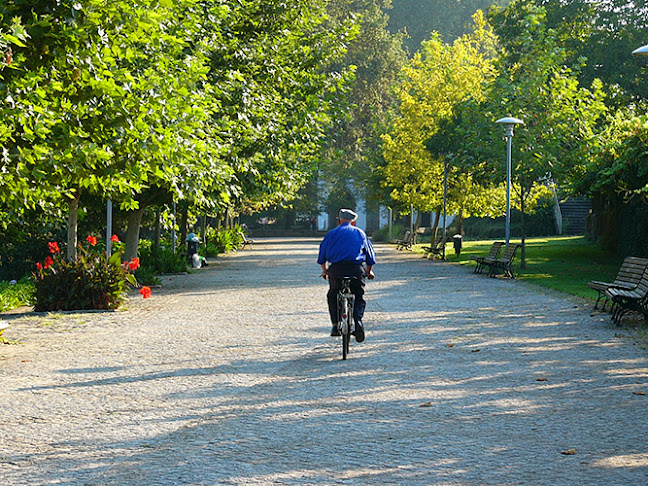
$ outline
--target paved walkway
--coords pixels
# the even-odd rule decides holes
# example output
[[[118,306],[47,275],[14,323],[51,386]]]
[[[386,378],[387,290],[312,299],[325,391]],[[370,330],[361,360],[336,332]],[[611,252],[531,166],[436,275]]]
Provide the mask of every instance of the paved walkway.
[[[389,247],[378,247],[377,279],[368,285],[367,340],[362,344],[353,343],[349,360],[341,361],[339,340],[330,337],[324,297],[326,288],[315,262],[318,242],[271,238],[248,250],[220,258],[211,266],[192,275],[168,277],[151,299],[132,298],[125,312],[10,316],[12,325],[4,336],[24,342],[20,346],[0,346],[0,485],[46,485],[302,485],[647,485],[648,475],[648,351],[625,332],[570,300],[543,293],[521,283],[473,275],[468,268],[427,261]]]

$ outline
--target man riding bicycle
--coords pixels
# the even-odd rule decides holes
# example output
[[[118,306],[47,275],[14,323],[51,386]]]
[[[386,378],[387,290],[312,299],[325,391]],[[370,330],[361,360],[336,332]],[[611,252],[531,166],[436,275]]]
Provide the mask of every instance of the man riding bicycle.
[[[340,209],[338,218],[339,225],[327,233],[320,245],[317,263],[322,267],[321,277],[329,280],[329,290],[327,294],[327,299],[332,325],[331,336],[339,336],[338,321],[337,294],[340,288],[340,277],[356,277],[351,284],[351,290],[355,296],[354,316],[355,330],[354,334],[358,343],[364,341],[364,328],[362,322],[366,304],[363,298],[365,282],[365,278],[374,279],[375,277],[372,267],[376,262],[373,246],[363,230],[355,226],[358,215],[350,209]],[[328,267],[327,262],[331,263]]]

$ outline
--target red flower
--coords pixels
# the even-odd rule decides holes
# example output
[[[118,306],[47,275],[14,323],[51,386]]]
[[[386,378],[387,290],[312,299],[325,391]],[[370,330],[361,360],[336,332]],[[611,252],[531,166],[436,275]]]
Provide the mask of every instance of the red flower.
[[[111,237],[110,241],[113,242],[120,242],[119,237],[115,234]]]
[[[139,268],[140,266],[140,262],[139,258],[132,258],[128,264],[129,269],[133,271]]]
[[[50,253],[52,253],[52,254],[60,252],[60,250],[59,246],[57,242],[49,242],[48,245]]]
[[[97,243],[97,238],[91,235],[89,235],[86,239],[91,246],[95,246]]]
[[[46,269],[48,268],[54,263],[52,258],[49,256],[48,255],[45,259],[43,267]]]
[[[42,270],[43,267],[40,262],[37,262],[36,265],[37,270]]]
[[[139,292],[145,299],[150,297],[151,295],[151,291],[150,287],[146,286],[143,286],[139,291]]]

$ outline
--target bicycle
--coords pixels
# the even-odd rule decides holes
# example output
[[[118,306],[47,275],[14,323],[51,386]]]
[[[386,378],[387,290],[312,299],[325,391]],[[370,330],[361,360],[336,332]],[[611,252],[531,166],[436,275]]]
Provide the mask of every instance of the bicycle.
[[[340,277],[338,280],[341,284],[337,297],[338,309],[338,328],[342,337],[342,359],[346,361],[349,350],[349,344],[351,335],[355,332],[355,328],[353,316],[354,309],[355,297],[351,290],[351,283],[358,277]]]

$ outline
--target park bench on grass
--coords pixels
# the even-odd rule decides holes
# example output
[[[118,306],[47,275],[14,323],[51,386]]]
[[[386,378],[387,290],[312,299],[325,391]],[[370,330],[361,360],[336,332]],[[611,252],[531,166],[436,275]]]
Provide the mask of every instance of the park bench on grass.
[[[500,272],[504,273],[504,275],[510,278],[515,278],[512,268],[512,265],[517,249],[521,247],[521,244],[506,244],[503,254],[500,258],[492,259],[484,258],[483,265],[489,267],[488,276],[491,277],[495,277]]]
[[[243,232],[240,232],[238,233],[242,240],[239,246],[239,249],[243,249],[247,246],[250,246],[251,249],[254,242],[254,240],[250,239],[249,240]]]
[[[434,259],[438,258],[442,258],[443,252],[446,245],[450,239],[449,235],[444,235],[436,241],[436,243],[432,246],[427,246],[422,248],[425,253],[427,258],[431,258]]]
[[[648,321],[648,268],[645,268],[641,278],[634,289],[625,289],[617,287],[611,287],[605,290],[605,295],[613,302],[612,309],[612,320],[615,324],[620,325],[622,317],[628,312],[633,311],[637,311],[642,313],[646,321]]]
[[[605,291],[610,288],[619,288],[627,290],[632,290],[636,288],[648,264],[648,258],[633,257],[629,255],[623,262],[617,276],[613,282],[591,281],[587,283],[587,286],[597,291],[598,295],[594,308],[598,310],[598,304],[601,298],[605,298],[602,309],[604,312],[608,301]]]
[[[396,244],[396,248],[397,250],[406,249],[411,250],[412,248],[413,242],[414,244],[413,239],[414,239],[411,232],[410,231],[406,231],[402,239],[399,239],[395,240]]]
[[[487,256],[470,255],[471,259],[476,261],[477,264],[475,268],[474,273],[481,273],[484,267],[484,261],[486,260],[493,261],[497,259],[499,255],[501,248],[505,243],[503,242],[494,242],[491,247],[489,252]]]

